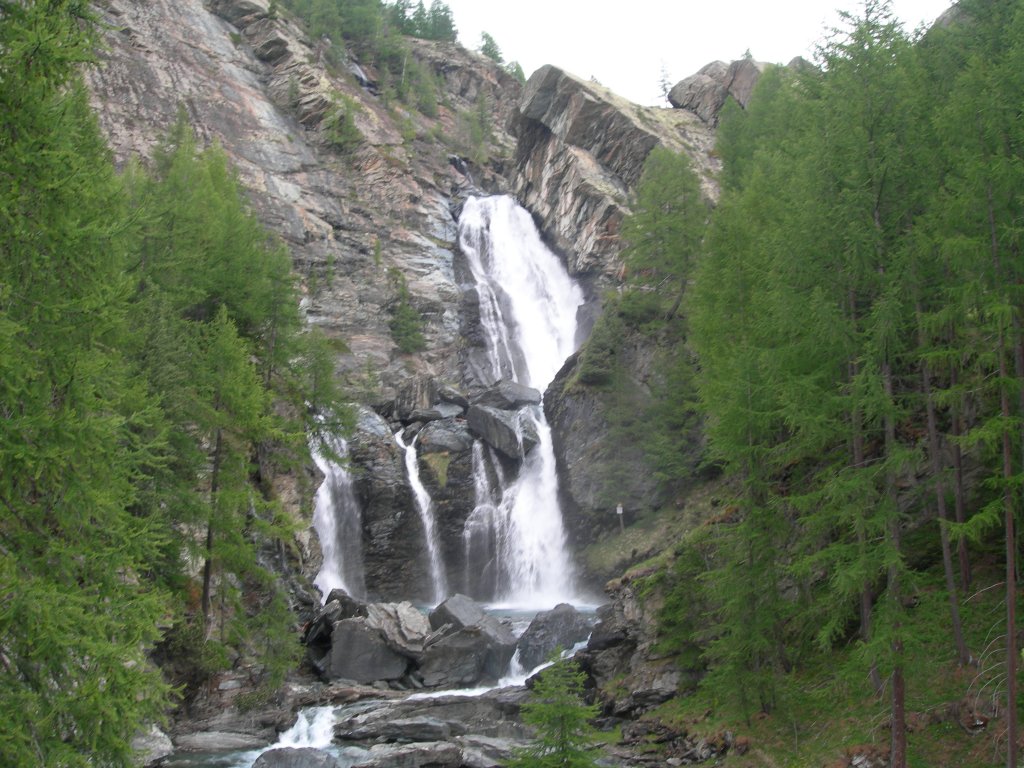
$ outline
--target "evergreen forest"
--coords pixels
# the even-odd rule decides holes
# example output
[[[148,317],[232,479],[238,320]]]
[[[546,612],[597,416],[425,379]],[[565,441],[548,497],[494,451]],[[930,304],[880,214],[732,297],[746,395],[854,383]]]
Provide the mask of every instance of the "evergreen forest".
[[[574,384],[603,394],[613,440],[638,444],[668,496],[713,494],[712,514],[635,572],[635,589],[658,606],[658,651],[691,674],[687,689],[657,712],[691,727],[753,733],[772,765],[822,764],[853,744],[885,744],[890,766],[1018,764],[1020,514],[1024,473],[1024,6],[1014,0],[960,0],[950,23],[914,33],[903,31],[884,0],[868,0],[823,42],[814,65],[766,68],[746,109],[727,103],[718,127],[719,198],[713,206],[686,158],[659,147],[651,152],[622,231],[624,275],[580,354]],[[345,432],[352,420],[333,373],[342,345],[303,325],[290,254],[257,220],[221,148],[199,142],[183,114],[146,163],[116,170],[89,103],[80,68],[93,62],[99,35],[87,0],[0,0],[0,721],[0,765],[128,766],[131,737],[219,670],[245,663],[257,681],[251,707],[272,696],[302,654],[285,583],[295,526],[277,493],[283,478],[307,494],[310,443],[330,455],[324,435]],[[377,67],[382,100],[394,97],[430,116],[438,104],[438,81],[409,54],[415,38],[454,42],[455,22],[444,2],[280,0],[310,28]],[[576,704],[585,675],[566,665],[550,676],[547,705],[525,710],[543,736],[564,719],[573,749],[586,753],[594,708]],[[624,343],[637,338],[656,348],[648,400],[639,409],[624,369]],[[391,328],[405,354],[425,346],[399,273],[393,287],[401,300]],[[921,718],[953,707],[939,739]],[[499,45],[485,33],[483,54],[501,63]],[[983,740],[966,734],[972,723],[988,723]],[[523,752],[513,765],[536,765],[537,753]]]
[[[274,478],[308,464],[307,440],[346,423],[332,377],[335,348],[302,326],[289,254],[253,217],[223,153],[216,145],[200,149],[184,117],[162,141],[150,168],[133,167],[116,174],[80,79],[79,66],[92,60],[96,38],[89,4],[83,0],[0,3],[0,522],[0,763],[10,766],[131,765],[130,739],[147,723],[162,721],[168,706],[209,674],[244,656],[260,682],[255,698],[275,690],[300,653],[284,589],[266,566],[282,557],[292,529],[273,490]],[[167,662],[163,673],[149,658]]]
[[[815,65],[767,68],[745,110],[728,103],[718,130],[721,196],[712,212],[686,159],[658,149],[651,153],[624,233],[626,288],[613,296],[581,357],[579,383],[605,390],[613,403],[627,398],[619,351],[622,334],[654,340],[659,350],[652,402],[639,416],[628,407],[609,411],[610,428],[641,443],[664,482],[684,489],[714,477],[715,509],[704,523],[677,541],[669,559],[639,572],[642,594],[665,594],[660,631],[663,647],[702,678],[690,703],[665,705],[683,720],[712,710],[722,726],[771,732],[796,765],[809,764],[815,743],[883,742],[891,765],[989,765],[997,749],[1008,766],[1017,766],[1019,517],[1024,476],[1024,228],[1024,125],[1024,6],[999,0],[961,0],[951,23],[911,36],[893,19],[887,2],[869,0],[822,44]],[[908,744],[924,713],[955,703],[963,731],[990,720],[991,742],[946,755],[930,735]],[[689,443],[698,425],[707,439],[699,458]]]

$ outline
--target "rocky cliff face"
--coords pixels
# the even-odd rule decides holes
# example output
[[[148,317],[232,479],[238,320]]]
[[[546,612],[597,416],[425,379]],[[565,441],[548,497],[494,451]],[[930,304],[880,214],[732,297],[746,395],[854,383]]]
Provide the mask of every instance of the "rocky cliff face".
[[[425,584],[422,536],[391,431],[424,421],[412,414],[438,405],[440,385],[467,386],[466,350],[473,342],[477,320],[455,239],[458,200],[477,189],[513,192],[531,211],[546,237],[590,293],[581,333],[600,310],[600,291],[617,285],[621,270],[618,231],[647,154],[659,143],[690,155],[710,197],[715,196],[712,128],[691,110],[642,108],[552,66],[537,71],[523,90],[502,68],[455,45],[409,40],[412,53],[437,78],[441,91],[436,119],[378,96],[373,68],[351,60],[325,39],[312,41],[295,21],[271,15],[268,0],[109,0],[101,10],[110,29],[100,65],[88,74],[99,117],[119,164],[148,156],[182,109],[203,140],[219,142],[232,160],[260,218],[287,243],[301,280],[307,321],[346,345],[336,366],[355,396],[375,406],[385,419],[359,432],[352,444],[359,495],[365,501],[367,581],[381,597],[409,596],[411,584]],[[603,457],[637,462],[638,496],[650,496],[641,458],[608,449],[601,401],[557,386],[547,396],[569,512],[581,511],[578,522],[598,504],[591,489]],[[446,553],[457,563],[462,523],[473,507],[471,461],[459,416],[447,416],[437,444],[421,456],[421,474],[436,500]],[[422,320],[427,349],[415,355],[401,354],[388,326],[403,281]],[[345,99],[356,105],[353,119],[364,140],[344,153],[330,144],[324,120]],[[466,160],[465,118],[485,103],[492,135],[484,167]],[[304,536],[309,575],[318,568],[318,548]],[[650,351],[635,350],[639,388]],[[307,519],[312,509],[296,493],[291,495]],[[571,366],[560,380],[571,380]]]
[[[619,227],[629,212],[630,197],[640,179],[647,155],[658,144],[687,155],[700,178],[707,198],[717,198],[715,175],[719,167],[713,153],[713,125],[688,108],[664,109],[634,106],[602,87],[550,66],[538,70],[529,80],[510,128],[517,138],[511,178],[512,189],[538,221],[547,239],[565,258],[570,272],[590,290],[582,326],[586,333],[601,310],[601,294],[620,285],[623,273]],[[614,500],[607,498],[607,478],[626,478],[619,490],[626,505],[639,511],[659,504],[657,483],[645,464],[642,448],[609,436],[607,414],[612,405],[606,391],[574,386],[578,374],[576,360],[571,358],[545,394],[545,405],[560,465],[561,488],[568,530],[577,547],[588,542],[603,528],[615,525]],[[648,401],[653,349],[642,340],[622,339],[623,355],[628,371],[630,397],[639,409]]]
[[[469,187],[466,162],[449,162],[460,146],[461,113],[476,109],[479,96],[486,97],[494,134],[492,154],[510,153],[511,140],[502,130],[519,84],[499,67],[452,44],[411,41],[413,51],[444,86],[436,120],[398,104],[385,105],[369,86],[373,69],[359,70],[359,76],[328,66],[328,40],[310,41],[299,26],[284,18],[270,18],[267,0],[110,0],[101,11],[111,29],[101,63],[88,76],[101,122],[119,163],[148,156],[182,108],[203,140],[219,142],[232,160],[260,218],[288,244],[302,280],[308,321],[347,344],[350,353],[339,356],[339,372],[386,400],[414,373],[453,379],[456,347],[460,344],[457,310],[459,290],[454,277],[455,223],[450,211],[451,194]],[[398,295],[392,268],[405,277],[413,305],[423,315],[427,350],[416,357],[400,354],[389,332],[389,309]],[[354,122],[365,139],[353,152],[341,154],[323,136],[323,118],[345,97],[356,103]],[[488,168],[473,168],[477,184],[500,188],[503,181]]]
[[[689,111],[642,107],[628,102],[596,83],[588,82],[555,67],[546,65],[530,76],[510,129],[518,140],[510,174],[513,192],[534,215],[549,242],[565,256],[570,274],[604,287],[615,284],[620,269],[618,232],[623,216],[628,213],[629,195],[640,178],[645,160],[652,148],[660,144],[689,155],[704,180],[706,193],[713,198],[716,194],[713,177],[717,165],[711,153],[714,137],[708,126]]]

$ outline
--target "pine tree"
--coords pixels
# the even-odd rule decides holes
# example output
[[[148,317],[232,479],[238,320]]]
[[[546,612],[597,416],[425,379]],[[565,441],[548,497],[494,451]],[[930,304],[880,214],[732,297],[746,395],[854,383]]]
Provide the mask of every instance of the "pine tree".
[[[583,688],[586,676],[572,660],[559,660],[539,673],[532,688],[530,699],[522,708],[522,720],[535,729],[533,744],[518,751],[515,757],[504,765],[508,768],[589,768],[598,765],[592,753],[592,743],[595,730],[589,721],[598,714],[598,706],[583,703]]]
[[[75,68],[92,57],[92,15],[85,1],[0,3],[0,522],[0,758],[4,765],[73,766],[128,763],[132,734],[161,715],[169,692],[146,658],[167,608],[166,593],[152,587],[146,576],[161,547],[160,530],[130,512],[138,497],[135,483],[154,447],[148,436],[156,406],[136,384],[119,349],[127,333],[125,268],[131,248],[128,207]]]
[[[481,32],[481,43],[479,49],[480,53],[499,64],[503,63],[503,58],[499,47],[495,40],[487,31]]]

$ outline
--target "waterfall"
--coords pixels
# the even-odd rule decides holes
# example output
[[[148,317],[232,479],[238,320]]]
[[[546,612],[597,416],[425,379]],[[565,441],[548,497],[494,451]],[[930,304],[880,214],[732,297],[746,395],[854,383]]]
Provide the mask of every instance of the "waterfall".
[[[362,515],[353,487],[351,475],[344,463],[337,463],[324,456],[314,446],[311,450],[314,461],[325,477],[316,494],[313,524],[320,541],[323,558],[322,566],[314,582],[325,602],[332,589],[341,588],[354,597],[365,597],[365,588],[362,549]],[[328,438],[331,450],[340,457],[347,457],[348,449],[346,441],[338,437]]]
[[[426,548],[428,553],[432,588],[432,603],[437,604],[447,597],[447,587],[444,565],[436,525],[432,501],[420,478],[415,438],[406,446],[400,431],[394,435],[396,440],[405,453],[405,463],[409,480],[423,527]]]
[[[544,246],[529,214],[507,196],[467,199],[459,223],[459,242],[474,278],[479,301],[481,326],[486,340],[488,370],[479,371],[487,385],[506,377],[543,391],[576,347],[576,313],[584,298],[581,289],[572,281],[559,259]],[[523,410],[520,415],[533,421],[540,443],[526,458],[518,477],[509,483],[501,482],[500,497],[488,484],[487,467],[496,464],[474,455],[474,471],[485,475],[477,478],[478,500],[464,531],[467,555],[482,558],[485,544],[494,546],[489,565],[495,570],[496,596],[505,603],[547,608],[572,596],[573,574],[565,543],[551,433],[541,408]]]

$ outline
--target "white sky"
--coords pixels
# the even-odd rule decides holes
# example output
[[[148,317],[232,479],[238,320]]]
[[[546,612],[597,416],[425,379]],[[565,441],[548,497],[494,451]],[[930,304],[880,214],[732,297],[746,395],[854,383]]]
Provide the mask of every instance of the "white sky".
[[[827,30],[840,23],[836,8],[857,12],[863,7],[859,0],[615,0],[445,0],[452,11],[462,44],[473,49],[479,47],[481,31],[487,31],[497,42],[506,61],[517,60],[528,76],[543,64],[555,64],[583,78],[593,77],[619,94],[641,104],[667,106],[660,96],[659,83],[663,66],[672,84],[694,73],[710,61],[739,59],[748,48],[756,60],[785,64],[798,54],[812,60],[815,44],[823,40]],[[892,12],[911,31],[923,22],[932,23],[954,0],[892,0]]]

